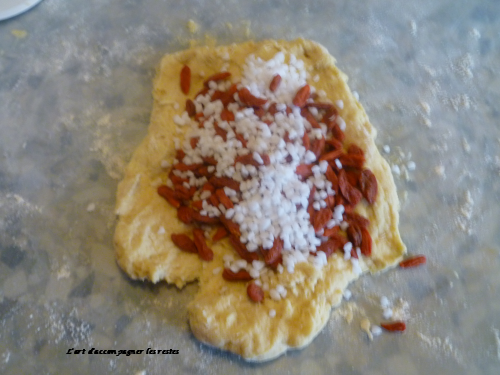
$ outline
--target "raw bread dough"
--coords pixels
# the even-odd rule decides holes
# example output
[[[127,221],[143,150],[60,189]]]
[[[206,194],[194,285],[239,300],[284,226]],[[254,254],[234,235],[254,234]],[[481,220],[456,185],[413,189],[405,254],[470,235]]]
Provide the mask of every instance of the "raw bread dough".
[[[398,263],[406,250],[398,231],[398,213],[399,205],[394,182],[387,162],[381,157],[374,143],[376,132],[369,122],[362,106],[352,95],[346,83],[347,77],[335,67],[335,61],[325,48],[311,41],[300,39],[294,41],[274,41],[252,42],[214,48],[200,47],[164,56],[154,82],[154,105],[148,134],[133,155],[123,180],[118,186],[116,212],[118,219],[114,241],[118,263],[131,278],[173,283],[180,288],[190,281],[200,280],[199,291],[188,306],[190,326],[195,336],[204,343],[234,352],[251,361],[263,361],[275,358],[290,348],[302,348],[312,341],[327,322],[332,306],[338,305],[348,284],[358,277],[350,261],[345,261],[339,251],[332,255],[324,268],[319,269],[308,263],[299,263],[293,273],[274,274],[269,280],[270,286],[281,284],[287,288],[287,297],[277,302],[266,296],[263,303],[253,303],[246,294],[246,282],[227,282],[221,277],[224,254],[236,254],[226,239],[211,246],[215,254],[212,262],[201,261],[198,256],[178,250],[170,240],[170,233],[185,233],[190,229],[176,218],[176,210],[157,194],[156,187],[167,180],[167,172],[161,168],[161,160],[174,160],[174,138],[179,132],[172,117],[183,112],[186,98],[179,87],[179,72],[186,63],[193,72],[190,97],[200,90],[206,77],[220,71],[224,64],[232,74],[233,81],[239,80],[246,57],[252,53],[264,59],[271,59],[279,50],[303,60],[311,78],[319,75],[319,81],[310,83],[318,90],[325,90],[330,101],[342,100],[345,106],[339,113],[347,123],[345,144],[354,143],[363,149],[367,160],[365,166],[375,174],[379,187],[376,203],[369,207],[363,199],[356,211],[369,219],[371,224],[369,228],[373,241],[372,256],[359,261],[363,271],[378,272]],[[272,309],[276,312],[274,317],[269,316]]]

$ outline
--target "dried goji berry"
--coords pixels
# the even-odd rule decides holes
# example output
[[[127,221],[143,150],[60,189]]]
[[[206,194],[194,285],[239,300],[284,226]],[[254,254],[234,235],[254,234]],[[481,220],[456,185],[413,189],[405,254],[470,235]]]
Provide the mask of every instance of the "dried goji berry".
[[[275,240],[274,238],[273,246],[268,250],[261,250],[262,254],[263,254],[265,263],[269,265],[269,264],[273,264],[280,256],[282,252],[283,246],[283,240],[280,238],[276,238]]]
[[[210,177],[209,181],[211,184],[217,188],[220,188],[227,187],[231,189],[236,191],[240,191],[240,183],[237,181],[231,178],[227,177],[217,177],[215,176],[211,178]]]
[[[182,161],[183,160],[185,156],[185,152],[181,149],[177,149],[176,152],[176,158],[178,161]]]
[[[338,225],[331,228],[325,228],[324,232],[322,235],[322,237],[330,237],[339,233],[340,229],[340,228]]]
[[[277,103],[274,103],[274,102],[269,106],[268,110],[268,114],[269,113],[273,116],[277,113],[279,112],[277,108]]]
[[[220,215],[220,220],[223,225],[228,231],[230,233],[236,237],[238,239],[241,235],[240,229],[238,224],[228,219],[223,215]]]
[[[254,107],[254,113],[260,120],[264,116],[266,112],[263,108],[259,106],[260,107]]]
[[[174,185],[174,197],[179,200],[190,200],[194,194],[195,190],[196,189],[188,189],[183,185]]]
[[[264,298],[264,292],[262,288],[253,282],[248,284],[247,289],[247,293],[250,299],[255,302],[261,302]]]
[[[312,128],[320,129],[321,128],[318,122],[308,109],[304,107],[304,108],[301,109],[301,114],[310,124]]]
[[[212,217],[204,215],[202,215],[198,212],[197,211],[193,211],[192,215],[192,219],[200,223],[207,224],[217,224],[220,222],[219,217],[216,216]]]
[[[196,107],[194,103],[191,99],[187,99],[186,102],[185,109],[189,116],[192,117],[196,115]]]
[[[325,102],[309,102],[305,104],[305,107],[313,107],[318,109],[323,110],[331,111],[335,109],[333,105],[333,104]]]
[[[365,256],[371,256],[372,250],[372,240],[371,236],[369,232],[366,228],[362,227],[360,229],[362,236],[362,240],[360,248],[361,253]]]
[[[218,135],[225,141],[227,141],[227,131],[223,129],[215,122],[213,126],[216,133]]]
[[[186,252],[194,253],[198,253],[198,251],[194,241],[185,234],[172,234],[171,237],[172,242],[180,249]]]
[[[338,157],[338,158],[341,163],[343,167],[348,167],[353,168],[362,169],[365,161],[364,155],[360,154],[343,154]]]
[[[267,103],[267,99],[259,98],[251,94],[251,92],[245,87],[238,91],[238,96],[241,102],[245,105],[250,107],[255,106],[261,106]]]
[[[231,73],[229,72],[219,72],[207,78],[204,82],[204,85],[207,89],[209,86],[210,81],[216,81],[216,82],[221,80],[228,79],[231,75]]]
[[[206,95],[209,91],[209,88],[207,87],[205,87],[199,91],[195,96],[195,97],[202,96]]]
[[[319,139],[316,138],[315,140],[311,142],[311,146],[310,151],[314,153],[316,157],[318,159],[323,152],[325,147],[325,140],[324,136]]]
[[[216,242],[228,236],[229,234],[229,232],[223,227],[219,227],[216,232],[212,238],[212,242]]]
[[[225,92],[219,90],[215,90],[210,99],[211,99],[212,103],[213,102],[217,100],[221,100],[225,96]]]
[[[226,121],[233,121],[235,120],[235,116],[233,112],[229,110],[225,109],[223,109],[220,114],[221,120]]]
[[[336,250],[341,249],[342,249],[345,244],[348,241],[342,235],[338,234],[333,234],[328,240],[324,242],[315,249],[318,251],[323,251],[326,255],[328,257],[332,255]]]
[[[208,197],[208,202],[213,206],[217,208],[220,202],[216,194],[215,193]]]
[[[325,175],[328,181],[330,181],[332,184],[332,190],[334,190],[338,194],[339,184],[338,178],[336,174],[333,170],[330,165],[328,165],[326,170]]]
[[[191,80],[191,71],[189,67],[190,66],[184,65],[181,71],[180,76],[180,84],[182,92],[187,95],[189,93]]]
[[[173,170],[171,170],[169,174],[169,179],[171,180],[174,185],[181,185],[185,182],[189,182],[189,179],[185,178],[180,178],[182,177],[176,176],[173,172]]]
[[[173,168],[178,170],[181,171],[193,171],[197,169],[204,164],[199,163],[191,164],[180,163],[177,163],[173,165]]]
[[[222,277],[227,281],[248,281],[252,280],[252,278],[249,273],[249,272],[243,269],[238,271],[239,272],[234,272],[229,269],[225,268],[223,272]]]
[[[256,252],[249,252],[246,247],[245,245],[240,242],[239,238],[232,234],[230,234],[229,238],[232,245],[235,250],[240,256],[243,259],[250,263],[254,260],[258,260],[258,256]]]
[[[199,141],[199,137],[192,137],[190,140],[190,144],[192,149],[195,149]]]
[[[351,186],[358,186],[358,182],[361,174],[358,169],[353,169],[349,168],[348,170],[346,167],[345,172],[346,170],[346,176],[348,181]]]
[[[209,182],[207,182],[202,186],[201,190],[202,192],[204,191],[208,191],[212,193],[216,192],[215,191],[215,187]]]
[[[191,206],[195,209],[199,211],[202,210],[203,206],[203,201],[201,200],[196,200],[191,203]]]
[[[306,151],[310,150],[310,140],[309,136],[307,132],[304,132],[304,134],[302,138],[303,145],[306,150]]]
[[[422,265],[426,263],[426,257],[423,255],[419,255],[412,257],[404,260],[399,263],[400,268],[407,268],[416,267],[420,265]]]
[[[234,206],[233,202],[232,202],[226,194],[224,190],[225,189],[217,189],[215,193],[221,204],[222,203],[226,209],[233,208]]]
[[[178,219],[186,224],[191,224],[193,220],[193,214],[196,212],[190,207],[184,206],[180,206],[177,210],[177,215]]]
[[[280,75],[278,74],[276,74],[271,81],[269,88],[271,92],[275,92],[279,86],[281,82],[282,79]]]
[[[295,106],[302,107],[306,104],[307,99],[309,98],[310,92],[310,87],[307,83],[306,85],[300,88],[295,95],[294,100],[293,98],[293,103]]]
[[[194,173],[197,178],[206,177],[208,178],[213,175],[213,172],[210,172],[208,166],[206,166],[204,165],[197,169]]]
[[[168,201],[173,207],[178,208],[181,206],[181,202],[177,199],[175,197],[174,191],[165,185],[160,185],[157,189],[158,194]]]
[[[343,144],[336,139],[334,138],[330,138],[325,141],[327,145],[331,147],[334,150],[341,150],[343,146],[341,145]]]
[[[242,143],[242,147],[245,148],[247,147],[247,142],[243,136],[244,135],[238,134],[240,133],[235,133],[235,138]]]
[[[206,164],[215,166],[216,164],[217,166],[217,160],[212,156],[205,156],[207,157],[203,157],[203,162]]]
[[[313,221],[313,227],[316,233],[323,229],[327,223],[327,222],[331,220],[333,214],[332,213],[331,209],[327,207],[320,209],[316,214]]]
[[[344,198],[354,207],[362,198],[362,193],[348,182],[346,174],[344,169],[340,169],[338,177],[340,190]]]
[[[333,137],[339,141],[339,142],[343,142],[345,138],[345,134],[344,133],[340,128],[340,127],[336,122],[331,128],[332,133]]]
[[[406,325],[404,322],[400,321],[395,321],[393,322],[383,323],[382,322],[380,326],[384,329],[388,331],[399,332],[401,332],[405,331],[406,327]]]
[[[346,221],[349,225],[353,224],[357,224],[360,227],[364,228],[368,228],[370,224],[370,221],[366,218],[356,213],[352,212],[350,213],[344,213],[344,221]]]
[[[207,246],[203,230],[197,228],[193,230],[194,240],[194,242],[198,251],[198,253],[201,259],[207,261],[212,261],[214,255],[212,250]]]
[[[363,237],[361,229],[359,226],[353,223],[354,224],[350,224],[346,231],[347,236],[354,247],[358,247],[361,245]]]
[[[347,150],[347,154],[360,155],[364,156],[364,151],[358,146],[354,144],[350,144]]]
[[[322,160],[329,161],[334,160],[338,158],[342,153],[342,150],[332,150],[334,151],[327,152],[320,156],[319,161],[324,161]]]
[[[365,198],[369,204],[374,204],[378,190],[378,185],[377,180],[374,174],[368,169],[364,169],[361,173],[359,181],[359,186],[362,193]]]

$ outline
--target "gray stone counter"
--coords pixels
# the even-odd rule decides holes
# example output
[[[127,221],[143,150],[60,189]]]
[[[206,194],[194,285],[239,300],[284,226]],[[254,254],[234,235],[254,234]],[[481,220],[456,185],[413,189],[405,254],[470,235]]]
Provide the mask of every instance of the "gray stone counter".
[[[164,374],[250,374],[307,373],[380,375],[397,374],[500,374],[500,231],[500,78],[500,3],[496,1],[425,1],[407,3],[395,0],[357,1],[297,1],[45,0],[29,12],[0,24],[0,374]],[[251,39],[307,37],[324,44],[337,59],[339,67],[349,75],[351,89],[356,90],[378,132],[377,144],[392,166],[402,204],[400,230],[411,254],[426,254],[427,266],[405,271],[394,269],[382,275],[367,276],[350,286],[352,299],[333,312],[329,324],[309,346],[262,365],[248,364],[235,357],[198,343],[189,331],[185,308],[197,288],[193,284],[181,291],[172,286],[130,281],[115,263],[112,242],[114,227],[113,205],[116,187],[131,153],[146,133],[152,103],[151,92],[154,70],[163,54],[187,48],[189,39],[205,42],[207,35],[221,44]],[[383,319],[380,298],[385,295],[409,327],[404,334],[383,334],[370,341],[359,325],[365,317],[375,324]],[[90,349],[177,349],[180,354],[88,354]],[[193,35],[186,25],[190,18],[200,26]],[[66,354],[70,348],[87,350],[85,354]]]

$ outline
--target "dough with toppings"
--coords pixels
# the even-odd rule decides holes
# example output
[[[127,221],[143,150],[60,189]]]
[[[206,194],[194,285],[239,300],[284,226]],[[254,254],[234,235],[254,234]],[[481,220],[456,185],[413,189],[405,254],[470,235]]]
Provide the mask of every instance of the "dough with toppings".
[[[293,273],[273,273],[267,280],[270,286],[283,285],[287,290],[286,298],[277,301],[266,297],[262,303],[254,303],[247,296],[245,282],[226,282],[221,276],[224,255],[235,254],[227,238],[210,246],[215,254],[212,262],[203,262],[197,255],[180,251],[171,241],[170,234],[187,232],[190,228],[178,220],[176,210],[157,194],[157,188],[166,178],[166,171],[160,166],[163,160],[172,161],[175,156],[174,138],[182,133],[172,119],[182,113],[187,96],[183,94],[179,85],[179,73],[184,65],[188,65],[192,72],[190,98],[202,88],[204,79],[224,67],[231,72],[233,81],[240,81],[245,60],[250,53],[267,60],[280,51],[303,60],[310,77],[318,77],[311,83],[318,90],[323,90],[331,103],[342,99],[344,108],[339,111],[347,126],[345,132],[347,144],[354,143],[363,149],[366,157],[365,167],[373,172],[378,182],[378,195],[374,205],[368,205],[364,200],[356,207],[356,211],[370,220],[369,230],[373,240],[372,257],[360,259],[361,270],[374,273],[398,264],[406,250],[398,231],[398,213],[399,205],[394,182],[387,162],[381,157],[374,143],[376,133],[361,105],[352,95],[346,83],[348,77],[336,68],[334,59],[325,48],[311,41],[300,39],[293,41],[273,41],[253,42],[213,48],[199,47],[164,56],[154,82],[154,103],[150,126],[146,137],[134,153],[118,188],[116,211],[118,218],[114,240],[118,264],[132,278],[156,282],[164,280],[181,288],[188,282],[199,280],[199,290],[188,307],[190,326],[195,336],[204,343],[236,353],[250,361],[265,361],[277,357],[290,348],[301,348],[309,344],[327,323],[332,308],[340,303],[345,287],[360,275],[340,252],[335,252],[322,269],[306,262],[297,264]]]

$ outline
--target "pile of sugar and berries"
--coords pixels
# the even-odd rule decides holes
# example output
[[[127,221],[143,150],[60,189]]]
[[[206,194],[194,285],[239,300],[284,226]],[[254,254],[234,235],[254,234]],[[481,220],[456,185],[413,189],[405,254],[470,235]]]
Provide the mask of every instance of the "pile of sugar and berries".
[[[250,360],[267,360],[284,352],[287,348],[307,345],[326,323],[331,307],[339,303],[346,285],[368,269],[375,271],[397,264],[406,250],[398,233],[398,201],[389,168],[376,149],[373,139],[375,134],[363,110],[348,90],[343,75],[334,65],[334,60],[323,47],[309,41],[299,40],[291,42],[265,41],[209,50],[203,49],[175,56],[162,64],[162,69],[175,67],[179,94],[175,98],[185,101],[185,110],[168,119],[176,128],[173,142],[175,158],[161,161],[161,174],[150,181],[157,198],[149,199],[150,208],[133,213],[117,210],[121,221],[145,220],[144,211],[165,219],[163,211],[172,213],[170,223],[165,223],[155,235],[168,235],[175,247],[166,249],[169,254],[180,252],[191,256],[182,260],[199,266],[191,269],[191,276],[200,279],[200,291],[189,307],[190,323],[195,336],[206,343],[235,352]],[[121,234],[115,237],[120,265],[133,277],[141,277],[144,260],[136,260],[133,266],[125,265],[119,253],[128,253]],[[139,190],[152,188],[138,183],[136,168],[118,199],[130,203]],[[219,69],[214,71],[204,62],[210,53],[220,61]],[[148,260],[154,256],[161,260],[162,251],[148,248]],[[155,91],[164,93],[161,80],[156,80]],[[194,71],[202,65],[213,72]],[[158,140],[146,139],[147,144],[157,146]],[[168,271],[162,268],[162,276],[168,281]],[[136,225],[124,224],[124,232]]]

